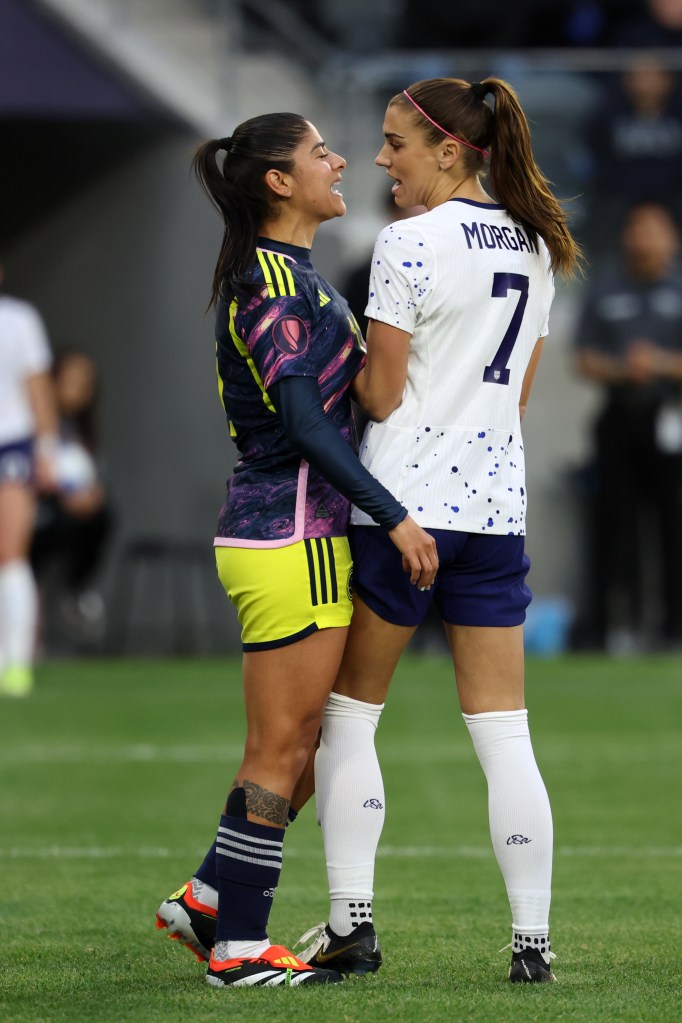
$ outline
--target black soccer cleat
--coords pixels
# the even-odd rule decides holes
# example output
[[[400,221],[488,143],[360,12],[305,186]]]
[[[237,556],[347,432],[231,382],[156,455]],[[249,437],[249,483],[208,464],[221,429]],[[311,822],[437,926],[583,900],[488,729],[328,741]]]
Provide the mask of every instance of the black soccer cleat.
[[[343,974],[354,974],[360,976],[376,972],[382,964],[382,956],[375,930],[371,922],[365,921],[355,927],[349,935],[343,936],[336,935],[327,924],[322,923],[310,929],[298,941],[296,947],[303,945],[312,938],[311,942],[299,955],[300,959],[314,967],[336,970]]]
[[[556,978],[551,969],[550,963],[538,949],[526,949],[513,953],[508,979],[512,983],[537,983],[554,982]],[[553,953],[549,952],[547,954],[550,960],[555,957]]]

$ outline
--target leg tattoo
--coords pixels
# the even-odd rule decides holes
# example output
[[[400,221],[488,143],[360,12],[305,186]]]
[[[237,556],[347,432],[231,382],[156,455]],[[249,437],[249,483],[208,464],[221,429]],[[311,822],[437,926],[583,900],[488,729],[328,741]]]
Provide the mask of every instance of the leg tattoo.
[[[288,819],[289,800],[264,788],[251,780],[243,779],[243,787],[245,792],[247,812],[282,828],[286,827]]]

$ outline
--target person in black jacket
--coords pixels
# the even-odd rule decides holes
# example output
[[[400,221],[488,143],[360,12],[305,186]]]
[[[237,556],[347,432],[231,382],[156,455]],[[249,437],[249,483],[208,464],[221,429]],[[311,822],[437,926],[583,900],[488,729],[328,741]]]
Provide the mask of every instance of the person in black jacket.
[[[626,218],[621,241],[621,266],[592,280],[575,337],[577,373],[601,387],[603,399],[594,427],[595,494],[590,567],[592,596],[591,623],[594,641],[617,653],[645,647],[652,636],[674,645],[682,644],[682,502],[682,286],[677,259],[680,238],[678,228],[668,208],[657,201],[633,205]]]

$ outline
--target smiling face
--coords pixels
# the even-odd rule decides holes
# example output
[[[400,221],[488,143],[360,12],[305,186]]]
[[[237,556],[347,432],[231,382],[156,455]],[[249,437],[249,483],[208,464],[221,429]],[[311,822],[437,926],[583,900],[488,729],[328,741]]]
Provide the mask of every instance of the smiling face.
[[[395,183],[391,190],[397,206],[403,209],[421,204],[430,208],[441,181],[440,155],[442,146],[428,146],[423,131],[416,125],[414,116],[400,105],[393,103],[387,108],[383,127],[385,142],[375,160],[376,166],[383,167]]]
[[[341,193],[338,189],[346,163],[345,159],[329,149],[315,127],[310,123],[308,134],[295,152],[294,157],[295,166],[292,175],[292,189],[289,201],[299,214],[317,224],[344,215],[347,210]]]

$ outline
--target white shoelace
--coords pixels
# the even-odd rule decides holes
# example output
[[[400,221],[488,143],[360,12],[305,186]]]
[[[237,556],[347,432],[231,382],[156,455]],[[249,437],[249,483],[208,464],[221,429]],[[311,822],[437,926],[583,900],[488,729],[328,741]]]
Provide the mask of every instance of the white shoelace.
[[[556,958],[556,954],[550,950],[548,953],[540,953],[543,957],[547,956],[548,960],[550,961]],[[499,950],[498,954],[506,951],[512,948],[512,943],[509,943]]]
[[[326,927],[326,922],[323,921],[312,927],[302,935],[295,944],[295,948],[302,946],[307,943],[318,939],[321,937]]]

